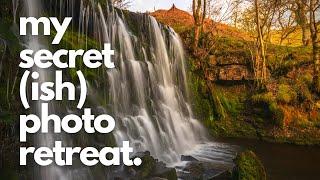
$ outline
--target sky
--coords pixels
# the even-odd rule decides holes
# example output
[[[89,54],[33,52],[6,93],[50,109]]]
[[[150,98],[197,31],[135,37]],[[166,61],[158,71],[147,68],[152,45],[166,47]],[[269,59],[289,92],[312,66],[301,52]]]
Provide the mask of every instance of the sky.
[[[157,9],[170,9],[168,8],[172,7],[173,3],[175,4],[177,8],[187,11],[189,11],[191,6],[191,1],[193,0],[132,0],[131,6],[130,6],[129,10],[136,12],[144,12],[148,11],[150,12],[154,11],[154,7],[157,11]]]

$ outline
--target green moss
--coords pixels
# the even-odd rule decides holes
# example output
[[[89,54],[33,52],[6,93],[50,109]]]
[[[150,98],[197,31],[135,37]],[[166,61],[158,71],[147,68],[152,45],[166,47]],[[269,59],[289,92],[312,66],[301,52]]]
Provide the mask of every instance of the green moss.
[[[269,109],[272,114],[273,120],[274,120],[274,124],[281,128],[284,128],[284,113],[282,109],[274,102],[269,105]]]
[[[257,94],[252,96],[251,99],[254,103],[264,103],[269,104],[275,101],[275,97],[274,96],[271,92],[266,92],[268,93]]]
[[[262,163],[257,156],[256,156],[254,152],[250,151],[246,151],[239,154],[234,161],[236,165],[236,166],[233,172],[233,179],[236,180],[266,180],[266,174],[265,169]]]
[[[252,124],[246,122],[242,119],[237,119],[235,120],[225,120],[215,121],[211,122],[210,127],[209,125],[210,133],[215,137],[222,137],[241,138],[245,138],[254,139],[258,138],[257,135],[257,131],[252,125]]]
[[[7,49],[12,57],[17,56],[22,49],[21,45],[19,40],[15,34],[13,29],[14,29],[11,22],[4,21],[0,21],[0,46],[2,46],[2,42],[3,43],[1,40],[4,40],[6,44],[7,48]],[[0,53],[1,51],[1,47],[0,48]]]
[[[284,124],[284,113],[277,103],[276,98],[271,92],[266,92],[268,93],[257,94],[252,96],[251,99],[254,104],[258,105],[262,105],[262,108],[265,104],[267,107],[269,112],[267,113],[272,117],[274,125],[276,125],[279,127],[283,128]]]
[[[142,159],[143,164],[139,167],[140,171],[141,169],[139,177],[146,178],[152,173],[152,171],[154,168],[156,164],[155,160],[150,156],[144,156]]]
[[[190,73],[188,77],[189,77],[189,83],[188,83],[191,90],[192,96],[192,102],[191,100],[193,110],[197,118],[198,118],[209,123],[213,121],[214,117],[212,105],[212,102],[209,96],[208,92],[209,92],[206,86],[206,82],[196,74],[194,73]]]
[[[95,40],[90,37],[85,36],[87,35],[79,34],[79,33],[68,30],[67,30],[62,39],[59,45],[53,46],[57,49],[63,49],[61,48],[70,49],[82,49],[86,50],[91,49],[101,49],[101,47],[99,43]],[[52,41],[56,34],[57,33],[53,31],[51,32],[50,41]]]
[[[215,109],[216,115],[219,119],[224,119],[228,117],[237,117],[241,109],[242,105],[239,100],[239,97],[234,94],[228,93],[222,89],[214,87],[213,89],[212,87],[212,95]]]
[[[285,75],[293,69],[301,66],[304,65],[312,63],[311,56],[311,48],[309,47],[294,47],[286,46],[270,45],[267,52],[267,65],[269,68],[273,77],[277,78]]]
[[[301,102],[307,102],[309,103],[313,101],[313,95],[311,91],[310,92],[310,88],[312,85],[313,78],[311,74],[307,73],[299,76],[298,77],[295,84],[294,85],[294,90],[297,92],[298,98],[300,101]]]
[[[297,93],[294,91],[295,90],[288,85],[286,84],[280,84],[278,88],[277,97],[277,101],[281,103],[285,103],[288,104],[297,100]]]
[[[81,49],[85,50],[94,49],[101,49],[102,46],[94,39],[85,35],[75,32],[68,30],[67,30],[62,39],[59,45],[54,45],[50,48],[54,50],[65,49],[70,49],[77,50]],[[97,73],[97,69],[91,69],[84,66],[81,57],[78,56],[76,60],[76,68],[74,69],[68,69],[69,73],[69,75],[72,81],[75,82],[79,79],[78,78],[76,74],[77,71],[80,70],[84,73],[85,78],[90,82],[97,78],[98,77]],[[56,32],[52,31],[49,42],[50,41],[52,41],[54,37]],[[62,57],[61,61],[67,61],[66,57]]]
[[[5,124],[7,125],[11,125],[16,121],[14,121],[15,119],[13,115],[11,113],[7,112],[1,112],[0,115],[0,122]]]

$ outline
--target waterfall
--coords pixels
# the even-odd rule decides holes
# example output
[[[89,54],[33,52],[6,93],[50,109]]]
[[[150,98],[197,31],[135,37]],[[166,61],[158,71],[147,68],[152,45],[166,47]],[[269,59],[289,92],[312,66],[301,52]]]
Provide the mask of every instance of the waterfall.
[[[42,9],[41,2],[37,0],[24,0],[24,6],[26,9],[26,15],[30,17],[40,17],[42,12]],[[46,47],[46,44],[44,38],[39,36],[32,36],[30,33],[26,38],[25,40],[27,48],[32,50],[37,51]],[[60,177],[62,176],[58,175],[62,173],[55,171],[58,169],[53,166],[51,166],[47,168],[36,168],[35,171],[36,176],[44,177],[48,177],[50,179],[55,179],[56,177]],[[38,146],[52,147],[53,141],[54,143],[52,134],[40,134],[42,135],[37,135],[35,138],[34,143]],[[40,84],[49,80],[51,75],[50,71],[46,71],[42,69],[35,67],[31,70],[38,72],[40,76],[38,80]],[[41,113],[41,101],[38,101],[33,103],[33,110],[36,114],[40,115]]]
[[[19,4],[19,0],[12,0],[12,4],[13,14],[13,22],[16,23],[17,9],[18,11]]]
[[[79,41],[83,36],[93,38],[101,45],[110,42],[116,53],[113,59],[116,65],[115,69],[100,68],[96,72],[95,80],[88,81],[89,90],[88,103],[96,114],[106,113],[112,115],[116,121],[116,128],[111,136],[120,147],[123,141],[130,141],[135,152],[148,151],[156,158],[170,165],[179,162],[181,155],[189,153],[197,147],[199,151],[194,153],[197,158],[204,154],[202,159],[209,160],[214,152],[198,145],[207,141],[206,131],[199,121],[194,118],[192,112],[190,104],[186,73],[186,59],[182,43],[178,35],[170,28],[160,24],[152,17],[146,14],[137,14],[125,12],[108,5],[108,1],[103,6],[93,0],[50,0],[50,4],[43,0],[23,0],[27,16],[40,17],[45,10],[50,16],[65,17],[73,17],[73,23],[69,31],[77,31],[78,37],[72,40]],[[53,165],[47,168],[35,168],[40,171],[35,173],[43,179],[60,179],[64,180],[75,179],[101,179],[111,172],[102,167],[89,168],[78,164],[74,167],[60,167]],[[35,144],[39,146],[53,147],[54,141],[62,141],[67,146],[90,146],[105,147],[110,141],[106,135],[81,133],[77,135],[55,134],[36,134]],[[53,103],[49,105],[51,113],[62,115],[70,113],[80,113],[70,104]],[[29,35],[25,41],[27,47],[35,51],[45,47],[49,47],[44,37],[38,37]],[[39,81],[43,82],[53,79],[53,74],[50,70],[32,69],[40,73]],[[40,102],[36,102],[34,106],[36,113],[40,114]],[[84,47],[88,47],[88,38]]]
[[[83,167],[76,169],[70,169],[63,167],[59,167],[56,165],[52,165],[47,167],[34,167],[34,179],[39,179],[54,180],[59,179],[59,180],[82,179],[84,180],[93,179],[93,178],[87,167]],[[65,144],[72,144],[72,139],[68,138],[63,134],[56,134],[50,133],[44,134],[38,133],[34,139],[34,145],[37,147],[48,147],[52,148],[56,140],[63,140]],[[22,44],[27,48],[32,50],[37,51],[41,49],[48,49],[49,46],[47,42],[47,38],[40,36],[32,36],[30,33],[24,40],[25,44]],[[41,0],[23,0],[26,13],[26,16],[31,17],[41,17],[43,14],[44,9],[43,9]],[[39,77],[38,82],[41,83],[54,80],[54,76],[53,69],[41,69],[37,67],[33,67],[32,70],[34,72],[39,72]],[[40,117],[41,111],[41,107],[42,101],[37,101],[33,103],[32,111]],[[49,113],[62,114],[62,112],[57,110],[62,108],[58,106],[53,102],[49,104]],[[65,113],[69,113],[65,107],[63,107]]]
[[[114,133],[117,143],[120,144],[125,140],[129,140],[136,151],[150,151],[152,155],[167,163],[171,163],[179,161],[181,154],[191,149],[205,139],[205,131],[198,121],[193,118],[191,109],[188,101],[187,80],[185,66],[185,57],[182,44],[178,36],[173,30],[158,23],[153,17],[146,15],[137,15],[143,23],[135,24],[141,28],[147,28],[144,33],[147,37],[148,46],[142,45],[139,38],[132,31],[128,26],[124,15],[120,14],[113,9],[107,10],[105,15],[99,4],[99,15],[104,37],[104,42],[110,42],[114,45],[119,44],[115,61],[117,65],[116,69],[107,71],[107,77],[109,85],[108,89],[111,111],[117,121],[117,127]]]

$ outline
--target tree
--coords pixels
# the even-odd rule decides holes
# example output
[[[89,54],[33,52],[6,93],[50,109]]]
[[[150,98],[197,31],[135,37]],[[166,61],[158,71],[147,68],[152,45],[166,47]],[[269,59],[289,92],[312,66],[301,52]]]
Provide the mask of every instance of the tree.
[[[261,23],[260,18],[260,7],[259,0],[254,0],[255,16],[256,25],[257,33],[257,39],[258,43],[256,56],[255,63],[255,71],[256,79],[262,84],[264,83],[267,77],[266,57],[265,52],[265,45],[264,40]]]
[[[231,11],[232,15],[231,13],[231,19],[233,22],[233,26],[236,28],[238,28],[239,17],[240,15],[238,14],[242,12],[239,11],[241,11],[240,9],[240,5],[242,2],[242,0],[234,0],[232,3],[234,7]]]
[[[307,16],[308,12],[307,3],[308,5],[308,0],[293,0],[294,5],[293,8],[293,12],[295,13],[295,17],[296,23],[300,26],[302,33],[302,44],[305,46],[309,45],[308,44],[308,38],[307,34],[308,30],[308,18]]]
[[[289,37],[289,35],[295,32],[297,28],[296,23],[295,13],[293,12],[292,11],[294,4],[288,2],[292,0],[282,0],[278,6],[277,9],[277,21],[276,28],[280,29],[280,45],[282,45],[283,41]]]
[[[123,9],[125,9],[129,7],[131,3],[131,0],[112,0],[113,5],[116,7]]]
[[[320,3],[320,1],[318,0],[309,0],[309,14],[311,39],[312,43],[312,47],[313,51],[312,56],[314,64],[314,86],[316,91],[319,92],[320,92],[320,81],[319,77],[320,69],[320,44],[318,36],[319,30],[319,26],[318,28],[320,21],[318,15],[319,15]]]
[[[206,18],[207,4],[207,0],[193,0],[192,7],[194,22],[195,25],[194,30],[194,45],[193,43],[194,48],[197,48],[198,46],[199,41],[200,37],[201,30],[203,26],[205,18]]]

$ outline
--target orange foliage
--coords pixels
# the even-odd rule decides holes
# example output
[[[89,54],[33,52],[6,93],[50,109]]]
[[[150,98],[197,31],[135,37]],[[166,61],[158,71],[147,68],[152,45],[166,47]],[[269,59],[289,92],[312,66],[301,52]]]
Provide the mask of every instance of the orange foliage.
[[[191,30],[194,26],[194,22],[193,18],[191,14],[185,11],[179,9],[174,6],[171,9],[167,10],[158,10],[150,14],[150,15],[154,17],[160,22],[174,28],[178,28],[178,27],[184,30],[185,31]],[[247,40],[252,40],[252,37],[236,28],[230,26],[226,24],[215,22],[214,21],[210,19],[206,19],[204,25],[204,31],[207,33],[213,33],[213,35],[225,36]]]

